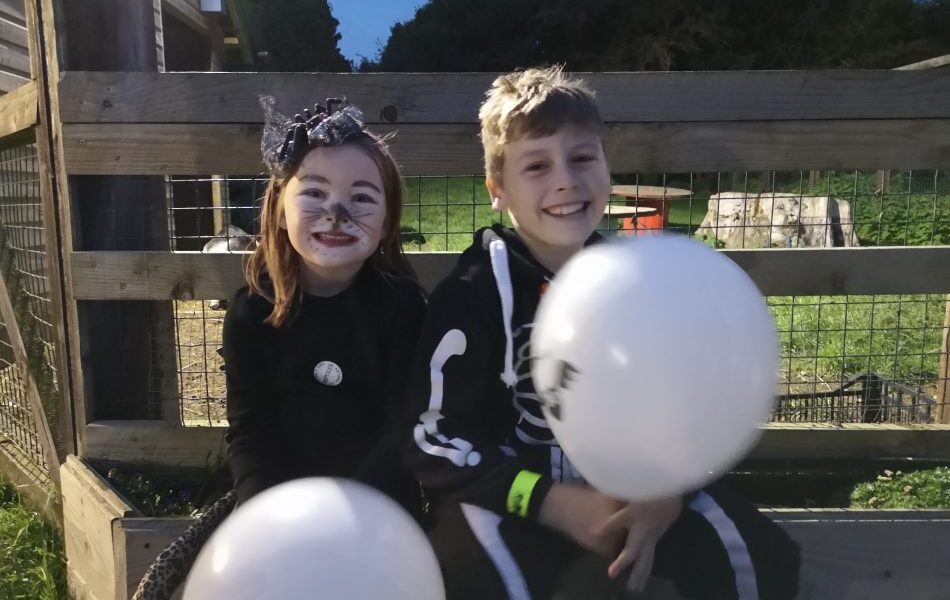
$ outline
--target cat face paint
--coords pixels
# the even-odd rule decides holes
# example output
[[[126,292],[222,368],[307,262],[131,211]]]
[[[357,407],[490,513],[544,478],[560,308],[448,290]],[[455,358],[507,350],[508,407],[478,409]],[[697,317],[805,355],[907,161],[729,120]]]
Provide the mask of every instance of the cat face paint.
[[[307,154],[294,176],[289,179],[281,195],[283,214],[282,225],[287,231],[291,244],[301,257],[306,267],[323,276],[329,276],[338,271],[355,271],[378,249],[386,219],[386,206],[382,178],[372,158],[355,145],[344,144],[332,147],[318,147]]]

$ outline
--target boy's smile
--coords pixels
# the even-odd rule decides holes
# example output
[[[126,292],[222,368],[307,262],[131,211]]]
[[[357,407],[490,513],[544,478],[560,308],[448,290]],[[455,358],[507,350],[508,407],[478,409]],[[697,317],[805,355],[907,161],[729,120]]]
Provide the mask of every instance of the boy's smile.
[[[550,216],[561,218],[576,215],[585,212],[590,208],[591,204],[590,202],[574,202],[572,203],[560,204],[544,208],[543,211]]]

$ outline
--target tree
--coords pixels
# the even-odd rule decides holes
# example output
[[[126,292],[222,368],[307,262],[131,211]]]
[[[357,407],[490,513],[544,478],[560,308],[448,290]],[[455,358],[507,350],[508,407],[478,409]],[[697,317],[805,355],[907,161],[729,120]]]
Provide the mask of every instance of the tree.
[[[494,71],[535,64],[541,57],[538,44],[531,29],[532,17],[544,4],[544,0],[481,0],[477,2],[462,0],[432,0],[417,10],[412,20],[394,25],[389,39],[380,56],[379,69],[389,71]]]
[[[339,23],[333,16],[326,0],[243,0],[246,22],[252,41],[252,46],[257,52],[264,51],[267,55],[255,57],[258,68],[276,71],[302,71],[349,72],[353,67],[339,50],[338,43],[341,37],[337,30]]]
[[[578,71],[851,68],[889,68],[950,52],[950,40],[944,33],[950,25],[950,0],[665,0],[584,0],[430,0],[407,22],[395,25],[377,64],[362,64],[364,70],[407,71],[499,71],[547,63],[565,63],[569,69]]]

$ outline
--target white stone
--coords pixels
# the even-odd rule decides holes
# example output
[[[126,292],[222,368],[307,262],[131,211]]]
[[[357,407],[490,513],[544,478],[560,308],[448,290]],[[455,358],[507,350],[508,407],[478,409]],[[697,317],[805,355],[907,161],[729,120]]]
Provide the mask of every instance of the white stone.
[[[749,194],[742,192],[724,192],[711,196],[705,218],[697,231],[697,235],[718,240],[720,246],[730,249],[778,247],[813,247],[858,246],[858,240],[853,237],[853,222],[849,203],[845,200],[824,196],[810,196],[791,193],[775,193]]]

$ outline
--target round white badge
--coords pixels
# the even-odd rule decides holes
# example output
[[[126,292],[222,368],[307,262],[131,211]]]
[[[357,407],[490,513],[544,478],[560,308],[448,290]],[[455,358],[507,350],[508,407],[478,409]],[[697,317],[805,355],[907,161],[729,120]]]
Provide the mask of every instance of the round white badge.
[[[316,380],[325,385],[330,386],[338,386],[342,381],[342,371],[338,365],[330,361],[322,361],[314,367],[313,373]]]

